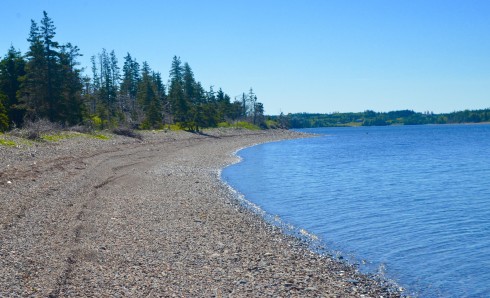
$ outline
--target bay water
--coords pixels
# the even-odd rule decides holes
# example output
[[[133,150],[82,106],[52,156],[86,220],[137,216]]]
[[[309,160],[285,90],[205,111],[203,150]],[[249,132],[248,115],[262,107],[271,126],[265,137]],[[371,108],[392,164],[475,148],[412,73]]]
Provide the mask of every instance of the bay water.
[[[365,272],[383,274],[385,278],[394,280],[406,289],[406,294],[423,297],[490,297],[490,124],[475,125],[446,125],[328,128],[306,129],[300,131],[317,134],[317,137],[262,144],[238,151],[242,161],[223,170],[222,178],[270,217],[317,236],[330,253],[359,264]]]

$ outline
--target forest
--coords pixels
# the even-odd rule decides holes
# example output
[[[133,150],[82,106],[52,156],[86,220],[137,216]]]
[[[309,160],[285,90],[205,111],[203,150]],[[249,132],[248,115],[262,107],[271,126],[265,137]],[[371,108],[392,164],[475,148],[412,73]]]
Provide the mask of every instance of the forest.
[[[411,110],[405,110],[385,112],[377,112],[369,110],[363,112],[353,113],[338,113],[322,114],[302,113],[288,114],[287,116],[281,115],[272,118],[285,126],[289,128],[304,128],[327,127],[364,126],[410,125],[433,124],[446,124],[473,123],[490,122],[490,108],[487,109],[459,111],[450,113],[435,114],[431,112],[426,112],[422,113]]]
[[[173,56],[167,81],[161,73],[151,68],[146,61],[140,62],[128,52],[123,58],[122,70],[116,52],[104,49],[91,57],[90,68],[81,67],[78,58],[82,55],[79,48],[71,43],[61,44],[56,41],[56,27],[47,13],[43,11],[43,17],[39,23],[32,20],[27,40],[30,44],[27,52],[23,54],[12,45],[0,61],[0,132],[8,131],[42,119],[67,127],[80,125],[93,129],[111,129],[122,127],[133,129],[152,129],[173,128],[194,131],[209,127],[237,126],[252,128],[301,128],[347,126],[370,126],[467,123],[490,122],[490,109],[470,110],[439,114],[428,112],[421,113],[408,110],[385,112],[366,111],[355,113],[298,113],[264,117],[264,105],[259,101],[252,88],[233,99],[220,88],[216,91],[212,85],[206,89],[195,78],[192,68],[177,56]]]
[[[115,52],[104,49],[99,53],[91,57],[90,75],[85,74],[77,59],[81,56],[80,49],[72,43],[60,44],[55,40],[56,30],[53,20],[44,12],[40,24],[32,20],[28,37],[29,49],[24,55],[12,45],[0,62],[0,132],[22,127],[26,123],[43,119],[65,126],[85,125],[97,129],[121,127],[144,129],[159,129],[172,126],[182,129],[193,131],[208,127],[239,125],[266,128],[263,104],[259,102],[252,88],[233,99],[220,88],[215,91],[212,85],[206,90],[196,78],[189,64],[181,61],[180,57],[174,56],[172,60],[167,85],[161,73],[152,69],[146,61],[140,63],[129,52],[124,56],[122,70]]]

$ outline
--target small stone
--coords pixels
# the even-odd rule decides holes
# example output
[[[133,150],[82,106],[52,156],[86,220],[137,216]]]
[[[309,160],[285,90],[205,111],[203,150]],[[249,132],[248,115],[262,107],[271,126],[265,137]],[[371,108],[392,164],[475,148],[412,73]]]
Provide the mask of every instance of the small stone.
[[[11,181],[7,181],[7,184],[12,184],[12,182]]]
[[[359,281],[354,279],[347,279],[346,282],[351,283],[355,285],[359,283]]]

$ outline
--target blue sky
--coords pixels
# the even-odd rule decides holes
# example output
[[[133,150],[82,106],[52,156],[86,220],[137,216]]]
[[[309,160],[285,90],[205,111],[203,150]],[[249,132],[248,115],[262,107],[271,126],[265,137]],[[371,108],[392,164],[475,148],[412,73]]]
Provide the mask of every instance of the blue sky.
[[[71,42],[79,47],[84,55],[79,61],[89,69],[91,56],[101,52],[102,48],[115,51],[121,63],[127,51],[140,62],[147,60],[153,70],[160,71],[166,78],[174,55],[179,56],[193,68],[196,77],[207,88],[211,85],[222,89],[232,97],[252,87],[269,114],[296,112],[354,112],[369,109],[380,111],[411,109],[418,111],[450,112],[456,110],[490,108],[490,1],[456,0],[431,0],[279,0],[178,1],[22,0],[1,0],[0,5],[0,54],[4,55],[11,45],[25,53],[28,47],[27,39],[31,19],[41,21],[42,11],[46,10],[57,28],[56,40],[62,43]]]

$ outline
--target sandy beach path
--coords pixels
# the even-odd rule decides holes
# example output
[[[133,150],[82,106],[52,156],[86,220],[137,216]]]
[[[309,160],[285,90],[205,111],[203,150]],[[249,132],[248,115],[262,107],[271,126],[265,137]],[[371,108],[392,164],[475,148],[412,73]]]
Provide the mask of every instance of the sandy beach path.
[[[28,149],[2,149],[0,165],[0,297],[294,297],[394,297],[399,296],[370,278],[357,273],[351,268],[310,252],[298,241],[287,236],[238,204],[230,190],[219,181],[219,170],[236,160],[231,153],[242,147],[264,142],[300,137],[297,133],[285,131],[254,132],[241,130],[211,130],[205,135],[186,133],[146,133],[143,141],[116,136],[110,141],[76,138],[53,144],[44,144]]]

